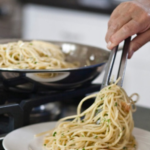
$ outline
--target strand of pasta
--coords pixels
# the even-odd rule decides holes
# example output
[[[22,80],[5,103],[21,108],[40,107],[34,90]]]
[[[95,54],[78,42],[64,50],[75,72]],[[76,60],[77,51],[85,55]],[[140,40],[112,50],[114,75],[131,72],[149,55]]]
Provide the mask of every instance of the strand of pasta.
[[[132,131],[134,126],[132,115],[132,111],[135,111],[135,109],[132,109],[132,105],[134,105],[138,99],[138,95],[136,93],[128,97],[125,91],[120,87],[116,85],[118,81],[116,83],[102,89],[99,93],[88,96],[83,99],[79,104],[77,110],[77,115],[72,116],[61,119],[57,126],[52,130],[45,133],[46,135],[44,139],[44,146],[43,146],[45,150],[120,150],[124,150],[128,149],[132,150],[136,148],[136,141],[132,135]],[[94,103],[88,108],[85,111],[81,112],[81,109],[84,102],[96,96]],[[132,99],[135,95],[137,98],[134,102]],[[66,121],[70,119],[74,119],[71,121]]]
[[[79,66],[79,64],[70,63],[65,61],[65,57],[59,46],[47,42],[37,41],[33,41],[29,42],[17,41],[19,42],[15,42],[4,44],[0,44],[0,67],[2,68],[29,69],[53,69],[70,68],[74,68]]]

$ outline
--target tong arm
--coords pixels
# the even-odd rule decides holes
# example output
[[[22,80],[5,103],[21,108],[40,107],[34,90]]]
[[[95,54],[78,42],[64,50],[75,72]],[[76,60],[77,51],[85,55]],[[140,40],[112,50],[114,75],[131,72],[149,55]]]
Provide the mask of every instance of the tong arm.
[[[111,76],[112,71],[116,56],[118,48],[118,46],[117,46],[114,48],[113,49],[110,53],[109,59],[106,66],[105,71],[105,72],[102,85],[101,84],[101,89],[109,85],[109,81]]]
[[[121,88],[123,84],[123,81],[125,73],[126,64],[128,55],[128,51],[130,43],[131,37],[130,37],[126,39],[123,47],[123,50],[121,58],[119,67],[118,72],[117,78],[121,77],[121,79],[118,83],[118,84]],[[101,89],[109,85],[109,83],[111,75],[115,60],[118,49],[118,46],[117,46],[114,48],[113,49],[110,54],[109,59],[106,66],[105,71],[105,72],[102,85],[101,88]]]

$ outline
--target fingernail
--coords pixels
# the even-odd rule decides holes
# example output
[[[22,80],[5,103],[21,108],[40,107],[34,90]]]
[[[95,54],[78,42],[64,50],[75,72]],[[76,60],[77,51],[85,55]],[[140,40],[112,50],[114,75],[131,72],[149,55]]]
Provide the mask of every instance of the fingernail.
[[[112,45],[113,44],[109,41],[107,44],[107,48],[110,49],[111,49]]]

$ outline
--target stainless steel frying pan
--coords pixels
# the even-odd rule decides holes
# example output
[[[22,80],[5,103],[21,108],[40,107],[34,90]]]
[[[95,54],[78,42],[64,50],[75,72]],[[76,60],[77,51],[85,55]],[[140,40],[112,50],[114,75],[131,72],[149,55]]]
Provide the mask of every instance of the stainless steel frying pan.
[[[52,43],[53,43],[60,46],[60,47],[62,51],[65,55],[66,57],[66,61],[71,62],[77,62],[81,63],[79,68],[70,69],[48,70],[38,70],[22,69],[0,68],[0,78],[4,86],[10,88],[8,87],[13,87],[22,89],[26,90],[27,89],[32,89],[33,87],[40,86],[44,86],[49,88],[58,89],[66,89],[75,88],[81,86],[81,85],[91,83],[91,81],[97,77],[101,72],[110,55],[110,52],[106,51],[101,48],[74,43],[66,42],[46,41]],[[56,73],[56,76],[47,78],[42,78],[44,77],[37,76],[37,73]],[[25,41],[30,41],[32,40],[12,39],[7,39],[3,40],[0,40],[0,44],[5,43],[12,42],[20,40]],[[87,61],[89,64],[91,65],[87,65]]]

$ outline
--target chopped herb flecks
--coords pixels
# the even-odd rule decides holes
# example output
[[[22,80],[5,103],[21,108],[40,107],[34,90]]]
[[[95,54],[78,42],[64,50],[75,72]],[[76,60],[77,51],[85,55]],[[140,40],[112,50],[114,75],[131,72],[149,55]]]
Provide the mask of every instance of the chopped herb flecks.
[[[107,122],[110,123],[110,119],[108,119]]]
[[[58,133],[56,132],[54,132],[53,135],[54,136]]]
[[[97,136],[93,137],[95,138],[99,137]]]

